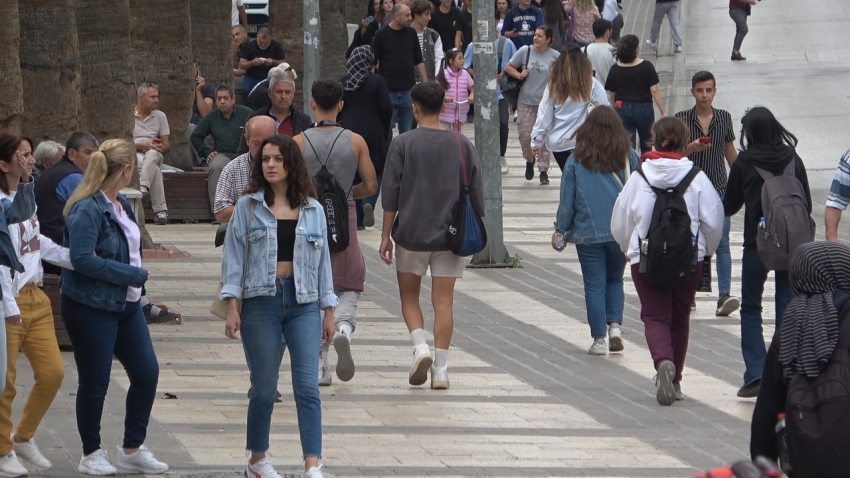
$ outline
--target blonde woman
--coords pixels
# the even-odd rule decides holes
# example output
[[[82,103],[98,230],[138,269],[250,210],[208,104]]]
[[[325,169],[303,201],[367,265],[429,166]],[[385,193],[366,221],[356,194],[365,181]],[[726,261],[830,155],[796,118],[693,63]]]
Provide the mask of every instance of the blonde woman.
[[[78,467],[80,473],[91,475],[126,473],[161,474],[168,470],[168,465],[157,460],[144,444],[158,380],[159,370],[145,317],[140,304],[141,288],[150,275],[142,266],[140,248],[141,235],[130,205],[118,192],[129,184],[136,165],[135,146],[126,140],[108,140],[92,155],[82,181],[63,209],[66,219],[64,242],[69,249],[73,271],[65,270],[60,278],[61,312],[74,350],[74,359],[79,373],[76,403],[76,419],[83,447],[83,455]],[[100,428],[105,397],[111,374],[113,356],[120,361],[131,382],[127,393],[123,445],[117,448],[115,466],[110,464],[108,454],[101,446]]]
[[[583,47],[595,41],[595,37],[592,26],[594,21],[602,17],[593,0],[573,0],[568,3],[567,12],[570,18],[569,41]]]

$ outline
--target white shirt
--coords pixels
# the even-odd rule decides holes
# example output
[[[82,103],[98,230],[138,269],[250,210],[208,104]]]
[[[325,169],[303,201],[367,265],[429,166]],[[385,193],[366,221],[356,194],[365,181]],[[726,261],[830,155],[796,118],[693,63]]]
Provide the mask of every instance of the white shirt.
[[[611,68],[617,62],[614,57],[615,47],[607,43],[591,43],[586,48],[586,54],[592,65],[595,73],[595,79],[596,77],[604,86]]]
[[[232,27],[240,24],[239,12],[237,7],[240,7],[244,5],[243,0],[232,0],[232,11],[231,15],[232,19]],[[247,24],[246,27],[247,29]]]
[[[531,136],[531,147],[540,147],[545,139],[547,150],[554,152],[568,151],[575,148],[575,140],[573,136],[576,131],[586,121],[588,101],[575,101],[569,97],[566,102],[558,104],[550,95],[548,85],[544,91]],[[595,106],[610,105],[604,86],[594,78],[591,93],[591,101]]]
[[[616,0],[605,0],[603,10],[601,14],[603,19],[610,21],[613,21],[619,14]]]
[[[130,263],[130,265],[141,268],[142,264],[140,249],[141,239],[140,231],[136,222],[130,219],[120,205],[116,206],[101,190],[101,193],[107,201],[108,206],[113,217],[117,219],[127,240]],[[141,299],[141,288],[137,287],[127,287],[126,302],[135,302]]]

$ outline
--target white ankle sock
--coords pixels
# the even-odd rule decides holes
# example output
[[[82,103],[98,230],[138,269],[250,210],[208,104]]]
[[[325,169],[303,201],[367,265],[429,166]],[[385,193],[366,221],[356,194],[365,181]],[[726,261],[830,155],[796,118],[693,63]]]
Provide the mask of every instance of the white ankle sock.
[[[410,333],[411,338],[414,346],[427,346],[427,337],[426,333],[424,329],[419,328],[412,331]]]
[[[329,353],[329,349],[330,345],[325,343],[324,342],[321,346],[320,351],[320,358],[322,366],[330,368],[329,367],[329,358],[328,360]]]
[[[347,323],[341,323],[338,328],[339,332],[339,333],[343,334],[350,339],[350,337],[353,331],[351,325]]]
[[[447,367],[447,363],[448,349],[435,349],[435,359],[432,365],[436,368],[443,368]]]

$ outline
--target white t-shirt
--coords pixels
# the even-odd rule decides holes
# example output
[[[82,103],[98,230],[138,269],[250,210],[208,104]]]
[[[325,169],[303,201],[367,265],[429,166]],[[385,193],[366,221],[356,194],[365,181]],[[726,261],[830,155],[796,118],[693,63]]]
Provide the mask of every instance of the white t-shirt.
[[[607,43],[590,43],[586,49],[586,54],[592,65],[595,73],[595,77],[604,85],[606,81],[611,68],[616,62],[614,55],[615,47]]]
[[[618,8],[616,0],[605,0],[603,10],[601,14],[603,19],[610,21],[612,21],[619,15]]]
[[[239,12],[237,7],[244,6],[243,0],[232,0],[232,27],[240,24]]]

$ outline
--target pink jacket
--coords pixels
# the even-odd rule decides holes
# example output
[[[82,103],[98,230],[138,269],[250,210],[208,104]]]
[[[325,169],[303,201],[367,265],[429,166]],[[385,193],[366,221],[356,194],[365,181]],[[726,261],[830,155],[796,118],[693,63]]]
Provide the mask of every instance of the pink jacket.
[[[449,86],[446,92],[446,97],[452,97],[454,101],[446,104],[445,110],[440,116],[440,121],[447,123],[465,123],[469,108],[469,103],[458,104],[457,101],[466,101],[469,96],[469,91],[474,85],[473,80],[466,70],[462,69],[456,74],[451,68],[445,67],[444,74]]]

